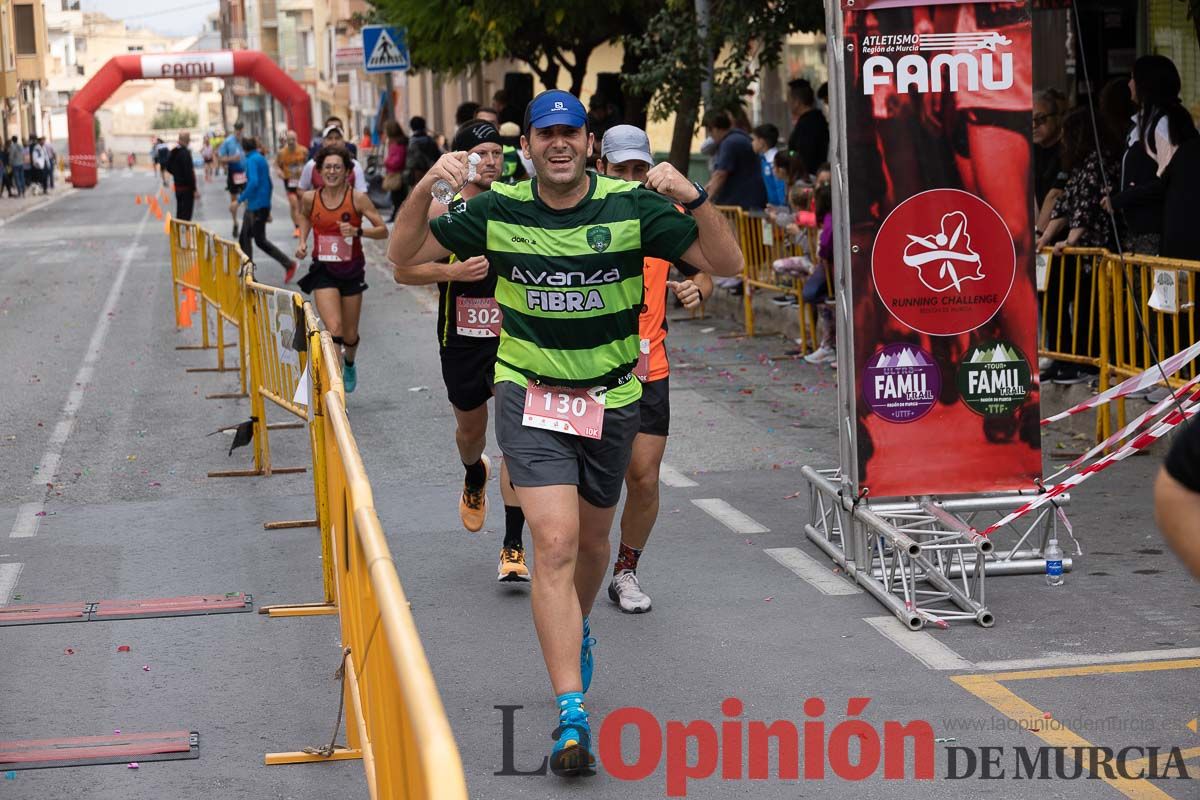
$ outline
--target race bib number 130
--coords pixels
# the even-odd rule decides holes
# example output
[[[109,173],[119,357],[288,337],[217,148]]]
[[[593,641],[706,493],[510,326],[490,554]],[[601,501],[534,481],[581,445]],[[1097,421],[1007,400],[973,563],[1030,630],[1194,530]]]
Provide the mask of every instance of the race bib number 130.
[[[524,426],[555,431],[597,440],[601,438],[604,418],[604,393],[582,388],[569,388],[544,386],[530,381],[527,385],[525,408],[522,422]]]

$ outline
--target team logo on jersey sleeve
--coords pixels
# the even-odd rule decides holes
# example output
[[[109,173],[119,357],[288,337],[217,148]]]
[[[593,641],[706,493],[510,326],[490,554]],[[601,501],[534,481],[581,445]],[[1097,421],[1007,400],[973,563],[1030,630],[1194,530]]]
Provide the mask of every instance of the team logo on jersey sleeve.
[[[595,226],[588,229],[586,233],[586,239],[589,245],[596,253],[602,253],[608,248],[611,243],[611,233],[608,227],[604,226]]]

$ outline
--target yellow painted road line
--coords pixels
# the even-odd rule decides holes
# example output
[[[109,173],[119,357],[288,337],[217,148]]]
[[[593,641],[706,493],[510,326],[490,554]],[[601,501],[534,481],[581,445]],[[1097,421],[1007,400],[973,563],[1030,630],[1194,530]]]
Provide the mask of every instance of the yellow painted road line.
[[[1029,703],[998,682],[1001,676],[965,675],[950,678],[967,691],[986,702],[998,711],[1014,721],[1043,718],[1045,712]],[[1102,772],[1096,776],[1131,800],[1175,800],[1171,796],[1146,780],[1131,780],[1117,777],[1109,778]],[[1062,727],[1054,729],[1028,730],[1053,748],[1088,748],[1095,746],[1074,732]],[[1027,673],[1013,673],[1007,680],[1038,677]],[[1077,670],[1048,670],[1039,672],[1062,673],[1075,673]],[[1130,665],[1101,665],[1110,668]],[[1043,676],[1039,677],[1057,677],[1058,675]],[[1066,751],[1069,758],[1070,749]]]
[[[1144,758],[1142,759],[1126,761],[1126,772],[1132,773],[1149,768],[1150,758]],[[1194,759],[1200,759],[1200,747],[1185,749],[1181,751],[1182,759],[1186,761]]]

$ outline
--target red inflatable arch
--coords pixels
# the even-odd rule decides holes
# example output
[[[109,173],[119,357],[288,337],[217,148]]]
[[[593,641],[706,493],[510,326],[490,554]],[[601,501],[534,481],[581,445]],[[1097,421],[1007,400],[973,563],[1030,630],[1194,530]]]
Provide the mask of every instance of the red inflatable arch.
[[[68,103],[69,148],[71,155],[71,179],[74,187],[91,188],[97,184],[97,170],[93,124],[94,113],[124,81],[146,79],[196,79],[237,75],[252,78],[284,105],[289,128],[297,131],[304,142],[312,132],[310,97],[307,92],[264,54],[256,51],[221,51],[205,53],[190,52],[116,56],[106,63],[86,85]]]

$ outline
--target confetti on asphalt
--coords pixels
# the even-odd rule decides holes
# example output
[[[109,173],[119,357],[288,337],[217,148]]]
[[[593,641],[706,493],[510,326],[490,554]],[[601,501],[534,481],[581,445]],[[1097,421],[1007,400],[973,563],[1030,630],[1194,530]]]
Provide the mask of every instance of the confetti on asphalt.
[[[715,327],[708,327],[702,328],[699,332],[703,334],[711,333],[715,331]]]
[[[410,387],[409,390],[411,392],[423,392],[428,391],[428,386],[417,386],[415,387]]]
[[[143,665],[142,669],[145,673],[150,671],[150,667],[147,665]]]
[[[783,499],[788,500],[795,499],[801,496],[802,491],[798,491],[784,496]]]
[[[130,652],[132,648],[128,645],[121,645],[117,647],[117,652]]]
[[[75,654],[75,650],[69,647],[64,649],[64,654],[69,655],[71,655]]]
[[[128,769],[132,769],[135,770],[139,769],[139,763],[137,762],[130,762],[128,765]]]

